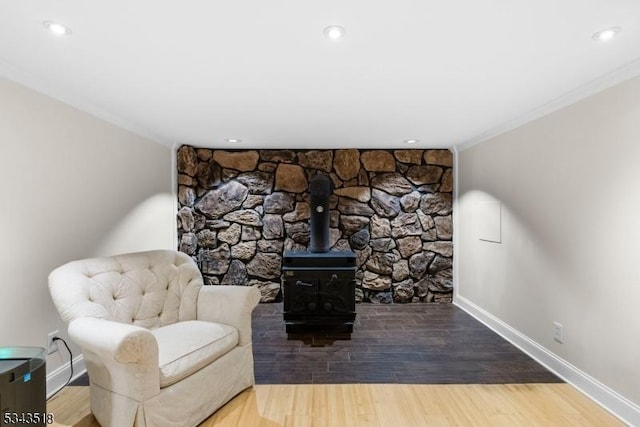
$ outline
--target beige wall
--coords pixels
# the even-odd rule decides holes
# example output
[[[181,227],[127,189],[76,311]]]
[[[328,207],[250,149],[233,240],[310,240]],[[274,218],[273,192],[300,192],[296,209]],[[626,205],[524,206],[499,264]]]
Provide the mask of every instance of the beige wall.
[[[47,276],[52,269],[72,259],[155,248],[170,248],[174,247],[175,205],[172,195],[171,150],[12,82],[0,78],[0,145],[1,149],[0,186],[0,234],[2,243],[0,249],[0,345],[45,346],[48,332],[58,329],[66,338],[66,329],[52,304],[47,287]],[[60,352],[47,358],[47,371],[51,372],[68,360],[66,353]]]
[[[458,221],[458,296],[469,301],[632,402],[640,406],[640,81],[637,77],[550,115],[459,153]],[[502,205],[502,243],[479,241],[479,233],[486,232],[480,218],[482,201],[498,200]],[[552,338],[554,320],[564,325],[564,344],[555,342]]]

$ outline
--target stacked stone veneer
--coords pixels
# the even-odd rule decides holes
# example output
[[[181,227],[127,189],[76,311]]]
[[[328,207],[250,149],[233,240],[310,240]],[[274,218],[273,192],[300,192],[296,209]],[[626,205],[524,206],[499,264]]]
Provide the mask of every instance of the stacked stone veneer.
[[[179,211],[178,216],[179,250],[194,256],[200,264],[207,284],[259,286],[264,302],[279,299],[282,255],[284,250],[306,250],[308,246],[310,210],[308,188],[311,177],[318,173],[328,174],[336,186],[330,201],[330,232],[332,249],[352,249],[357,255],[357,301],[384,302],[450,302],[452,297],[452,153],[447,150],[250,150],[226,151],[181,146],[177,154]]]

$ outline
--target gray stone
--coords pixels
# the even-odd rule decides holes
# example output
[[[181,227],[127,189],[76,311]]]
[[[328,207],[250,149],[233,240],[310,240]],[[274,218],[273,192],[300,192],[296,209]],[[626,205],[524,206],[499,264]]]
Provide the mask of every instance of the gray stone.
[[[250,286],[255,286],[260,290],[261,296],[260,303],[268,303],[276,301],[277,298],[280,292],[280,283],[271,281],[263,281],[255,279],[251,279],[247,284]]]
[[[329,233],[329,248],[333,248],[334,246],[339,244],[340,240],[341,240],[342,234],[340,230],[335,228],[330,228]],[[347,250],[348,250],[350,245],[346,244],[348,245],[342,249]]]
[[[401,210],[399,200],[399,198],[391,195],[383,191],[376,189],[372,189],[372,197],[371,204],[376,214],[382,217],[393,217],[397,215]]]
[[[382,174],[378,174],[371,179],[371,186],[392,195],[399,196],[412,192],[413,188],[410,182],[405,177],[398,173],[384,173]]]
[[[393,238],[397,238],[404,237],[412,235],[417,236],[421,235],[423,230],[419,221],[417,214],[413,213],[408,213],[402,212],[391,221],[391,226],[392,228],[391,233]]]
[[[237,181],[249,188],[249,193],[254,194],[265,195],[270,194],[273,187],[274,177],[272,173],[254,171],[240,174],[236,178]]]
[[[281,267],[282,259],[280,255],[272,253],[257,253],[255,257],[247,264],[247,271],[249,275],[267,279],[274,279],[279,277],[281,273]]]
[[[394,239],[388,238],[379,238],[377,239],[373,239],[369,241],[369,244],[374,251],[383,252],[387,252],[393,250],[397,246]]]
[[[233,259],[248,260],[254,256],[256,252],[256,241],[248,241],[246,242],[241,242],[231,246],[231,256]]]
[[[421,199],[420,208],[425,214],[430,215],[447,215],[451,214],[452,210],[452,198],[451,194],[445,193],[435,193],[431,194],[424,194]]]
[[[306,220],[310,219],[310,206],[308,202],[297,202],[295,206],[295,210],[291,212],[286,213],[281,217],[287,222],[293,222]]]
[[[393,265],[396,261],[395,255],[391,253],[373,252],[369,259],[365,265],[368,270],[375,273],[387,275],[391,274],[393,270]]]
[[[404,211],[409,213],[414,212],[418,209],[420,203],[421,197],[421,193],[415,191],[401,197],[400,202],[401,206]]]
[[[217,249],[202,251],[200,254],[200,263],[203,274],[215,274],[220,275],[226,273],[229,267],[230,261],[230,249],[227,243],[220,245]]]
[[[435,257],[431,263],[430,263],[428,271],[430,275],[435,274],[443,270],[452,270],[452,262],[451,258],[445,257],[438,254]]]
[[[429,265],[435,257],[435,254],[430,252],[420,252],[413,255],[409,258],[409,271],[412,278],[416,279],[420,279],[424,277],[427,271]]]
[[[228,270],[221,282],[222,285],[245,285],[247,280],[247,271],[244,263],[239,260],[235,259],[231,261],[231,262]]]
[[[212,229],[219,229],[228,228],[231,224],[228,222],[220,219],[217,219],[213,220],[206,220],[205,224],[207,228]]]
[[[266,214],[263,218],[263,237],[266,239],[276,239],[284,237],[284,227],[283,220],[281,216],[276,214]]]
[[[389,237],[391,236],[391,227],[389,219],[378,217],[380,216],[376,215],[371,218],[371,238],[373,239]]]
[[[192,208],[186,207],[182,207],[178,212],[178,216],[181,222],[182,229],[186,232],[189,232],[193,230],[195,226],[195,221]]]
[[[360,152],[356,149],[347,149],[343,150],[336,150],[333,165],[338,176],[343,180],[349,180],[357,177],[360,170]]]
[[[425,242],[423,245],[423,250],[437,253],[445,257],[453,257],[453,244],[450,240],[446,242]]]
[[[406,280],[393,284],[393,298],[394,302],[403,303],[411,302],[414,295],[414,291],[413,282],[410,278]]]
[[[257,243],[259,252],[283,253],[284,241],[280,239],[278,240],[259,240]]]
[[[364,276],[362,280],[362,287],[368,289],[378,291],[382,291],[387,290],[391,288],[392,281],[391,277],[377,274],[373,272],[369,271],[365,271]]]
[[[276,213],[280,214],[292,211],[294,207],[295,199],[293,195],[287,193],[279,192],[275,192],[265,197],[263,206],[265,213]]]
[[[349,239],[352,248],[358,249],[362,249],[368,245],[370,240],[370,234],[368,229],[364,228],[359,231],[351,235]]]
[[[358,268],[361,268],[365,263],[372,253],[372,251],[371,247],[367,246],[360,250],[356,249],[353,250],[356,255],[356,264]]]
[[[361,168],[359,173],[358,174],[358,185],[360,186],[364,186],[368,187],[370,183],[369,180],[368,176],[368,172],[363,168]]]
[[[410,273],[407,260],[401,260],[393,264],[392,279],[395,281],[400,281],[404,280],[408,278]]]
[[[422,242],[419,236],[409,236],[402,238],[396,240],[397,245],[400,253],[403,258],[408,258],[412,255],[421,251],[422,249]]]
[[[249,194],[245,200],[242,205],[242,207],[246,209],[250,209],[255,208],[262,205],[264,200],[264,196],[260,195],[257,195]]]
[[[344,215],[354,215],[370,217],[374,214],[374,210],[366,203],[362,203],[352,199],[344,197],[340,197],[338,203],[337,209]]]
[[[417,297],[423,298],[427,296],[429,291],[429,282],[428,277],[424,277],[424,278],[414,283],[414,289],[415,295],[419,296]]]
[[[354,215],[342,215],[340,219],[340,225],[345,232],[345,234],[349,235],[357,232],[368,226],[371,220],[367,217]]]
[[[451,240],[453,231],[452,217],[450,214],[449,216],[439,217],[435,217],[434,219],[437,237],[440,240]]]
[[[261,238],[261,234],[260,230],[256,227],[244,225],[242,226],[242,230],[241,237],[242,241],[253,241],[258,240]]]
[[[376,304],[390,304],[393,300],[391,291],[383,292],[367,291],[365,294],[365,298],[370,302]]]
[[[194,189],[186,186],[180,185],[178,189],[178,197],[179,203],[183,206],[193,206],[196,198],[196,195]]]
[[[287,236],[294,240],[297,243],[304,245],[308,245],[310,240],[309,231],[309,224],[304,222],[298,222],[294,223],[285,223],[285,228]]]
[[[429,230],[435,227],[435,223],[432,217],[426,214],[420,210],[416,212],[422,228],[425,231]]]
[[[421,186],[419,185],[439,183],[443,173],[443,169],[437,166],[429,165],[424,166],[411,166],[408,170],[406,174],[407,179],[415,185]]]
[[[226,229],[218,232],[218,240],[229,244],[234,245],[240,241],[241,233],[241,225],[234,223]]]
[[[180,251],[190,255],[195,255],[197,248],[197,238],[195,234],[191,233],[184,233],[181,238],[179,248]]]
[[[205,215],[210,218],[217,219],[224,215],[241,207],[248,194],[248,188],[245,186],[235,181],[230,181],[220,187],[210,191],[196,204],[196,208]]]
[[[199,247],[206,248],[213,248],[217,246],[216,234],[213,230],[205,229],[197,232],[197,243]]]
[[[453,291],[453,284],[451,268],[447,270],[444,270],[428,276],[428,290],[432,292],[442,292],[447,293]]]
[[[262,221],[260,216],[255,210],[249,209],[243,209],[239,210],[236,210],[224,215],[223,219],[227,221],[232,222],[238,223],[244,225],[259,226],[263,226]]]

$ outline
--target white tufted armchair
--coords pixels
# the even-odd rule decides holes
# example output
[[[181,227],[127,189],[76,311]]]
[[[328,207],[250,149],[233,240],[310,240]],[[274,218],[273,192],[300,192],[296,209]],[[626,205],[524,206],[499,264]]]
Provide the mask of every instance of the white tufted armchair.
[[[54,303],[67,324],[70,338],[82,348],[90,380],[91,410],[101,426],[195,426],[243,390],[254,384],[253,360],[251,340],[251,314],[260,299],[259,289],[246,286],[204,286],[199,269],[189,256],[177,251],[159,250],[68,262],[49,275],[49,287]]]

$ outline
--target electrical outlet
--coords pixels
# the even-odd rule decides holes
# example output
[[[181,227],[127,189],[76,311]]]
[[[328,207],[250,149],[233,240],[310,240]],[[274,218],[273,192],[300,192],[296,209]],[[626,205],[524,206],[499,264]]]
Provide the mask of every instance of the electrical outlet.
[[[48,334],[47,343],[47,354],[52,354],[58,351],[58,346],[57,341],[54,341],[54,338],[58,336],[60,331],[56,330]]]
[[[553,322],[553,339],[559,343],[563,343],[563,325],[557,322]]]

